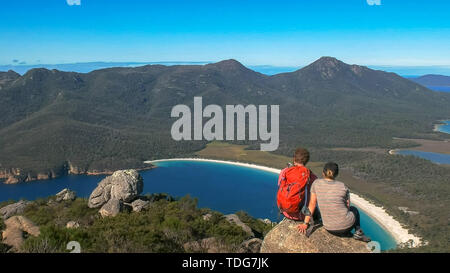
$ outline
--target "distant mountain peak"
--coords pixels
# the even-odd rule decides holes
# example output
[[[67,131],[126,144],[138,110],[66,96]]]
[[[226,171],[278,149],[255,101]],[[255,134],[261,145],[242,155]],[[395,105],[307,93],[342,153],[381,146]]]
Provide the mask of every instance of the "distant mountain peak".
[[[363,66],[355,65],[351,65],[344,62],[333,57],[324,56],[299,71],[308,71],[319,74],[323,79],[331,79],[335,78],[338,74],[347,72],[351,72],[357,76],[361,76],[365,72],[369,70],[367,67]]]
[[[341,66],[347,66],[347,64],[333,57],[325,56],[320,58],[311,64],[312,65],[321,68],[335,68]]]
[[[348,69],[349,65],[333,57],[325,56],[320,58],[314,62],[300,70],[298,71],[309,71],[313,73],[318,73],[324,79],[330,79],[334,78],[337,74],[338,73],[343,70]]]
[[[12,70],[8,70],[7,72],[0,72],[0,77],[9,78],[14,79],[20,77],[20,74],[19,74]]]
[[[209,64],[209,66],[219,67],[220,68],[230,70],[234,69],[238,69],[242,70],[243,69],[247,69],[246,67],[236,60],[234,59],[227,59],[229,60],[225,60],[215,63]]]

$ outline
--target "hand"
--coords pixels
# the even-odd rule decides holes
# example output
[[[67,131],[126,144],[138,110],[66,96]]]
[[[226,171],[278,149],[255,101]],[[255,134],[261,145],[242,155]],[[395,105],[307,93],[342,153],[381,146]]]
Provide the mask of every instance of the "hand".
[[[300,233],[305,234],[308,227],[308,224],[302,223],[303,224],[299,224],[297,227],[297,229],[298,229]]]

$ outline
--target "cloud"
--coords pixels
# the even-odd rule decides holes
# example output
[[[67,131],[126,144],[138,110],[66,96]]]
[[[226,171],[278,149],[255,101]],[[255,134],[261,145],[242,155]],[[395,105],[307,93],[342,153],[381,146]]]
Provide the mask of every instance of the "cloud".
[[[81,0],[66,0],[67,4],[71,6],[75,5],[80,6],[81,4]]]
[[[368,5],[373,6],[373,5],[377,5],[377,6],[381,5],[381,0],[366,0]]]

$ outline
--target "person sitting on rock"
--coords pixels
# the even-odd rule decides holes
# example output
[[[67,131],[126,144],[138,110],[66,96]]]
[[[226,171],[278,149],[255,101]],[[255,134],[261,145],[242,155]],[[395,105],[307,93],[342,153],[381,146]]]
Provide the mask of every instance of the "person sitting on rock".
[[[279,210],[286,218],[297,221],[302,221],[306,215],[314,215],[308,211],[308,205],[311,185],[318,177],[305,165],[309,162],[310,155],[308,150],[300,147],[295,150],[293,157],[293,164],[282,170],[279,176],[278,183],[279,188],[277,194],[277,205]],[[311,229],[308,230],[307,237],[312,232],[314,225],[311,225]],[[317,220],[319,217],[317,213],[313,218]]]
[[[337,164],[333,162],[329,162],[325,164],[323,171],[323,179],[318,179],[312,184],[311,191],[311,198],[309,204],[309,209],[313,214],[316,207],[316,202],[320,211],[324,228],[333,235],[340,236],[351,236],[355,239],[360,241],[369,242],[370,238],[365,235],[360,226],[360,215],[358,210],[355,206],[350,206],[350,200],[349,191],[345,184],[335,180],[339,172],[339,169]],[[303,223],[298,226],[300,232],[305,233],[308,228],[310,220],[310,216],[306,216]],[[350,232],[355,229],[353,236]]]

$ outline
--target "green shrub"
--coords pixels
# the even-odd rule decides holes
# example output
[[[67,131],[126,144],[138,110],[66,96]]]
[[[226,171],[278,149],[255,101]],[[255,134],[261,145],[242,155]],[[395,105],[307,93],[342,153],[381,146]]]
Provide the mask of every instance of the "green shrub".
[[[186,196],[175,201],[172,197],[165,195],[152,195],[145,198],[154,198],[148,209],[138,213],[121,213],[114,217],[100,217],[97,209],[90,209],[87,205],[87,200],[79,198],[74,201],[60,202],[34,202],[25,208],[24,215],[40,226],[41,232],[40,236],[27,238],[19,251],[24,252],[70,252],[66,248],[68,241],[79,241],[82,252],[162,252],[166,253],[175,252],[185,252],[183,247],[185,243],[211,237],[215,237],[229,249],[234,249],[244,241],[248,236],[240,227],[227,221],[220,212],[197,208],[197,199]],[[239,212],[244,221],[250,224],[255,231],[264,233],[264,223],[253,218],[243,212]],[[76,220],[82,225],[78,228],[69,229],[64,226],[70,220]],[[203,219],[203,214],[210,213],[211,217],[207,220]]]

